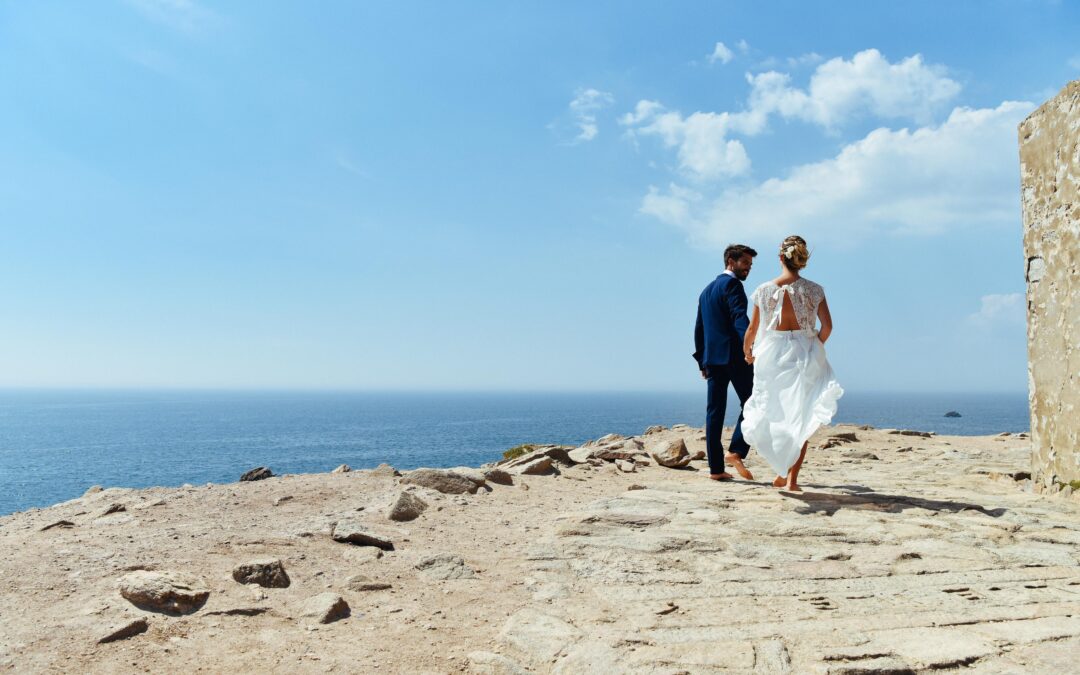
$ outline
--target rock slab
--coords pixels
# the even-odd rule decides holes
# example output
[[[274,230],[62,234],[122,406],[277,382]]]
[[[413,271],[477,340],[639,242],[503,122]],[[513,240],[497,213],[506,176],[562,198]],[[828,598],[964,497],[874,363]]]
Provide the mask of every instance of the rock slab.
[[[427,507],[427,503],[420,498],[408,492],[402,491],[391,506],[388,513],[388,518],[393,521],[404,522],[410,521],[415,519],[421,515]]]
[[[440,580],[446,580],[472,578],[476,575],[474,570],[466,565],[462,556],[454,554],[444,553],[424,558],[416,564],[416,569],[429,578]]]
[[[405,484],[419,485],[446,494],[476,494],[478,487],[475,482],[466,477],[452,471],[427,468],[421,468],[408,472],[400,481]]]
[[[175,615],[188,614],[196,611],[204,605],[211,593],[198,578],[178,572],[167,571],[163,572],[140,570],[123,575],[117,584],[122,597],[141,609]]]
[[[263,466],[261,467],[257,467],[246,472],[238,479],[242,482],[257,481],[273,477],[274,475],[268,467]]]
[[[301,617],[320,624],[328,624],[341,619],[346,618],[350,615],[350,608],[347,602],[340,595],[330,592],[326,592],[311,597],[306,600],[301,609]]]
[[[374,531],[365,523],[355,520],[345,520],[335,523],[331,532],[332,539],[339,542],[362,546],[369,546],[388,551],[394,550],[394,543],[387,537]]]

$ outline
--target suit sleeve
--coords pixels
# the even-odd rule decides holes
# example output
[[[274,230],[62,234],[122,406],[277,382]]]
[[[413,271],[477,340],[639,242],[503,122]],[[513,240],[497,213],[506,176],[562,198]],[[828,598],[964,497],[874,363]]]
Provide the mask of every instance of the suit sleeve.
[[[728,305],[728,309],[736,330],[742,340],[744,338],[749,325],[749,319],[747,314],[748,302],[742,282],[728,283],[725,295],[725,300]]]
[[[702,361],[704,357],[704,330],[700,302],[699,300],[694,335],[695,347],[695,351],[692,355],[698,365],[700,371],[704,369]]]

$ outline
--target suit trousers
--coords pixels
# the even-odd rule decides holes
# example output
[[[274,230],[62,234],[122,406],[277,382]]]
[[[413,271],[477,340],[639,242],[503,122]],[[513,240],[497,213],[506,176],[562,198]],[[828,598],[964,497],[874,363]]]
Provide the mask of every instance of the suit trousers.
[[[742,425],[743,419],[742,408],[752,392],[753,384],[753,365],[735,361],[724,365],[706,365],[706,373],[708,386],[706,418],[706,437],[708,461],[711,474],[724,473],[725,469],[722,433],[727,401],[727,392],[729,384],[733,386],[740,402],[740,411],[731,441],[730,451],[745,459],[750,448],[743,438]]]

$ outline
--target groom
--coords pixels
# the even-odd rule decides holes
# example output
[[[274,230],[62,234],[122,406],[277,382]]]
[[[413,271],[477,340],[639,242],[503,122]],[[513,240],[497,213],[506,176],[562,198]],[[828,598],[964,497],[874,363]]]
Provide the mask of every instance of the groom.
[[[752,480],[753,476],[746,468],[743,462],[750,448],[743,438],[741,426],[743,419],[741,409],[731,441],[730,452],[725,455],[721,437],[729,383],[733,386],[742,406],[751,395],[753,380],[753,366],[746,363],[743,353],[743,339],[748,328],[747,299],[743,284],[750,271],[757,252],[746,245],[729,245],[724,253],[725,271],[709,284],[700,295],[695,330],[695,358],[702,375],[708,382],[706,422],[706,438],[710,477],[715,480],[731,480],[732,476],[725,471],[725,458],[744,479]]]

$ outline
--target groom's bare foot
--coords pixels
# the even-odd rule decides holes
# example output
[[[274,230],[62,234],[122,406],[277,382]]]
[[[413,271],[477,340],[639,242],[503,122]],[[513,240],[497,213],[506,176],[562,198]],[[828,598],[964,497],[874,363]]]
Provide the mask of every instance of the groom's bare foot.
[[[740,456],[733,453],[725,454],[725,460],[732,465],[742,478],[746,480],[753,480],[753,476],[749,470],[745,466]]]
[[[730,474],[725,472],[720,474],[710,474],[709,477],[710,479],[718,481],[728,481],[733,480],[733,476]]]
[[[772,482],[773,487],[780,488],[785,487],[787,483],[787,478],[782,476],[777,476]]]
[[[787,491],[794,492],[803,492],[802,488],[796,483],[792,482],[787,486]]]

